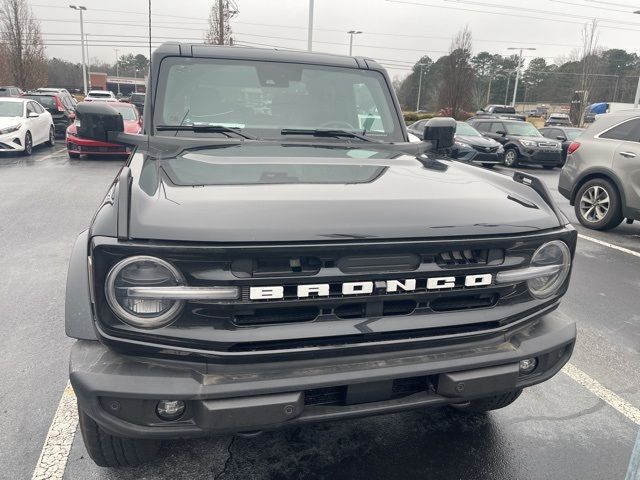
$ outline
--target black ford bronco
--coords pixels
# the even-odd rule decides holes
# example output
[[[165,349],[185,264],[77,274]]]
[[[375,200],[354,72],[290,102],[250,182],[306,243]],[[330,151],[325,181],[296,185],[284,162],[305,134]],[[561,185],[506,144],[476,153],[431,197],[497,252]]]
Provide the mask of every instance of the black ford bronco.
[[[447,158],[456,126],[452,119],[435,119],[426,125],[423,142],[410,143],[390,80],[383,68],[372,59],[285,51],[166,43],[153,53],[142,135],[123,134],[122,118],[107,102],[78,105],[77,115],[80,136],[130,145],[134,150],[109,189],[88,230],[79,235],[71,257],[66,296],[66,333],[76,339],[70,357],[70,379],[77,397],[82,435],[90,456],[98,465],[115,467],[140,463],[155,456],[163,439],[263,431],[313,422],[439,406],[474,412],[502,408],[514,401],[525,387],[545,381],[560,370],[572,353],[577,331],[573,322],[553,314],[568,286],[577,235],[537,178],[516,172],[513,178]]]

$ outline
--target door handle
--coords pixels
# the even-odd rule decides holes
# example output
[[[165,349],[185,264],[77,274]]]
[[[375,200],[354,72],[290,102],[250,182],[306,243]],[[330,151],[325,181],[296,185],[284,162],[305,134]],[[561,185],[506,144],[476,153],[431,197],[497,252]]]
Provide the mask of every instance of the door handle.
[[[637,155],[631,152],[619,152],[620,155],[626,158],[635,158],[636,156]]]

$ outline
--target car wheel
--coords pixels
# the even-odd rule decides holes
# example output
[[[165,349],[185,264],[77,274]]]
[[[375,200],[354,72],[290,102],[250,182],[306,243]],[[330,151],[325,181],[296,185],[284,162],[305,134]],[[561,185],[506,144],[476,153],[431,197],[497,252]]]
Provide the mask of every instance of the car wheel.
[[[514,390],[501,394],[472,400],[465,404],[459,405],[452,405],[452,407],[459,411],[473,413],[484,412],[503,408],[511,404],[519,397],[523,390],[519,389],[518,390]]]
[[[51,147],[55,146],[55,130],[53,126],[51,126],[50,129],[49,135],[49,139],[46,143],[47,146]]]
[[[495,166],[494,165],[493,163],[483,163],[482,166],[486,168],[491,169]]]
[[[157,440],[124,438],[111,435],[102,429],[95,421],[79,408],[78,412],[80,429],[85,446],[90,457],[100,467],[127,467],[136,466],[149,461],[157,457],[161,442]]]
[[[588,228],[598,230],[607,230],[616,227],[622,222],[623,218],[620,197],[617,190],[612,183],[604,179],[595,179],[587,182],[581,187],[577,193],[574,206],[575,214],[582,225]]]
[[[30,132],[25,133],[24,148],[23,152],[21,153],[25,156],[30,156],[32,153],[33,147],[32,138]]]
[[[504,158],[504,165],[508,167],[516,167],[518,163],[518,153],[515,149],[511,148],[510,148],[505,151]]]

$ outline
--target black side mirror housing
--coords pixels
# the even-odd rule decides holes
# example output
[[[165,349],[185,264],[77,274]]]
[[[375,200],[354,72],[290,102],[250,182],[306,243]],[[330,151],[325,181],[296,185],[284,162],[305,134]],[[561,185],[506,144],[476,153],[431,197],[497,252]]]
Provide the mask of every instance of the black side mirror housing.
[[[124,132],[124,126],[123,119],[120,113],[106,102],[92,102],[90,103],[79,103],[76,108],[76,118],[77,132],[80,137],[104,142],[113,141],[113,137],[119,133]]]
[[[562,141],[566,141],[567,139],[563,136],[558,136],[557,135],[556,140]]]
[[[436,150],[445,149],[449,148],[454,145],[454,137],[457,125],[455,119],[448,117],[431,118],[425,125],[423,136],[423,141],[430,141]]]
[[[502,131],[496,131],[495,133],[498,135],[500,135],[504,137],[505,135],[506,137],[506,132]]]

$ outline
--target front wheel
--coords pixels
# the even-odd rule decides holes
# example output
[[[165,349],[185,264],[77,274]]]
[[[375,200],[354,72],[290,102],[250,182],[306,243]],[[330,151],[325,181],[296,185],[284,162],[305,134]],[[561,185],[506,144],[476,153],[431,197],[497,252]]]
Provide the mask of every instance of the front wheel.
[[[515,148],[510,148],[505,151],[504,158],[504,164],[506,167],[510,167],[512,168],[517,166],[518,162],[518,153]]]
[[[498,409],[503,408],[513,403],[521,394],[523,390],[519,389],[506,392],[502,394],[477,399],[469,401],[467,404],[459,405],[453,405],[452,407],[460,411],[474,413],[485,412]]]
[[[49,134],[49,138],[46,144],[48,147],[52,147],[55,146],[55,130],[53,126],[51,126],[50,129]]]
[[[598,230],[609,230],[619,225],[623,219],[620,197],[616,188],[609,180],[598,178],[586,182],[578,191],[575,199],[574,210],[577,217],[581,224],[588,228]]]
[[[91,458],[99,467],[127,467],[136,466],[157,458],[161,442],[157,440],[137,439],[126,438],[113,436],[106,432],[82,410],[78,407],[79,424],[83,440],[88,453]]]
[[[23,152],[21,153],[25,156],[30,156],[32,153],[33,147],[32,138],[30,132],[25,133],[24,148]]]

